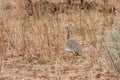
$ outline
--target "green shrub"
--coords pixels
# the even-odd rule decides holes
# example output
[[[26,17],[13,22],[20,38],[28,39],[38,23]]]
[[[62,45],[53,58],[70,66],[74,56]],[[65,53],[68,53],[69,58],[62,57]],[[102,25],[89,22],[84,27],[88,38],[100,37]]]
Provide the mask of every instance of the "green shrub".
[[[119,31],[114,29],[110,29],[112,30],[107,30],[105,31],[105,35],[104,36],[100,36],[99,39],[102,43],[102,48],[101,49],[103,54],[101,58],[100,56],[98,60],[100,60],[98,61],[102,64],[102,68],[103,67],[107,70],[117,72],[115,73],[120,73],[120,40]]]

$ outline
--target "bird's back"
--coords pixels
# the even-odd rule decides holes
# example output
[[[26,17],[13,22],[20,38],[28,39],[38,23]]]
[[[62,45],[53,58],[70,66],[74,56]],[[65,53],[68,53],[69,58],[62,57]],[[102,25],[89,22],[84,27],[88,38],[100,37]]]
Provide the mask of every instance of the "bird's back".
[[[81,48],[80,44],[76,41],[72,39],[68,39],[65,44],[65,50],[73,52],[77,55],[81,55]]]

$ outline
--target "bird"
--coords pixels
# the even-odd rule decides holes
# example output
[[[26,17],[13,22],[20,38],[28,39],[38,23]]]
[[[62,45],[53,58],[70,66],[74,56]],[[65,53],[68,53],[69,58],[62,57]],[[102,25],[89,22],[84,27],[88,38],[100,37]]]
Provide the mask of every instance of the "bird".
[[[76,40],[72,39],[71,40],[70,33],[70,26],[66,26],[65,29],[67,33],[66,37],[66,41],[64,47],[65,50],[69,52],[71,52],[77,56],[81,56],[82,54],[81,46]]]

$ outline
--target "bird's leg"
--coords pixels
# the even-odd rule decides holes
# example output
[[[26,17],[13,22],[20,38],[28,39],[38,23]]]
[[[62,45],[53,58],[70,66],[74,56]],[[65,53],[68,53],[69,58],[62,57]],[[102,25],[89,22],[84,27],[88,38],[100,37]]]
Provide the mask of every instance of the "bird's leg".
[[[72,60],[72,64],[76,62],[76,56],[74,51],[73,53]]]

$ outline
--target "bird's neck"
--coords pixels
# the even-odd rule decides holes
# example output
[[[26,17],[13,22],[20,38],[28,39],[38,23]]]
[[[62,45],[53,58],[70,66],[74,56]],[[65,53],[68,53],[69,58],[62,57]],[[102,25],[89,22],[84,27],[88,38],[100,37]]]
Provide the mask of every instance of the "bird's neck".
[[[70,31],[67,31],[67,39],[70,39]]]

